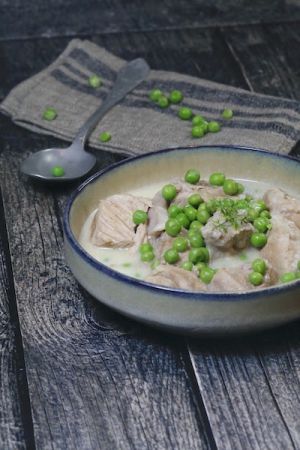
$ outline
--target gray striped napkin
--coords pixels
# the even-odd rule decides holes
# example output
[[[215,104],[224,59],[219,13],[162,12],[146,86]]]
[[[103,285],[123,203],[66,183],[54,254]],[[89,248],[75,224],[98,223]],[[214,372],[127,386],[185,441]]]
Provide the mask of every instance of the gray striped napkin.
[[[256,147],[281,153],[288,153],[300,137],[300,103],[293,100],[255,94],[239,89],[177,73],[162,71],[151,71],[149,78],[130,94],[117,106],[113,108],[97,126],[90,138],[90,146],[114,152],[136,155],[165,148],[173,148],[203,144],[232,144]],[[125,62],[89,41],[73,39],[54,63],[41,72],[14,88],[0,106],[0,110],[11,117],[15,123],[39,133],[50,134],[71,141],[78,129],[100,104],[112,85],[118,70]],[[220,120],[223,125],[221,133],[209,133],[200,139],[191,138],[191,124],[181,120],[177,116],[178,105],[163,110],[149,100],[148,93],[153,88],[158,88],[167,93],[174,89],[180,89],[184,95],[183,105],[191,107],[194,113],[203,115],[209,120]],[[102,87],[96,90],[89,86],[87,80],[91,74],[99,74],[104,80]],[[58,113],[57,119],[51,122],[41,119],[45,107],[55,107]],[[220,113],[226,106],[234,111],[234,117],[231,121],[221,120]],[[103,131],[110,131],[112,140],[105,144],[99,141],[99,134]]]

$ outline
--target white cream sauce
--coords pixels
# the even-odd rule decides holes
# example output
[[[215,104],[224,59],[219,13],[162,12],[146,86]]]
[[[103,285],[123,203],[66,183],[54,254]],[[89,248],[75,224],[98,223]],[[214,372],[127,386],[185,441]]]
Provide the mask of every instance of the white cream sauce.
[[[91,225],[97,210],[94,210],[89,216],[85,222],[79,237],[79,242],[84,249],[96,260],[115,270],[132,277],[142,279],[151,273],[152,270],[150,264],[143,263],[140,259],[139,254],[133,254],[127,249],[115,249],[98,247],[90,242]],[[209,265],[214,268],[229,267],[238,267],[245,263],[249,263],[259,256],[259,251],[253,248],[248,248],[234,255],[224,254],[220,255],[216,258],[213,257]],[[265,191],[271,188],[270,184],[246,180],[236,180],[240,182],[245,186],[245,193],[249,194],[257,198],[262,197]],[[125,192],[133,195],[146,197],[151,199],[166,183],[156,183]]]

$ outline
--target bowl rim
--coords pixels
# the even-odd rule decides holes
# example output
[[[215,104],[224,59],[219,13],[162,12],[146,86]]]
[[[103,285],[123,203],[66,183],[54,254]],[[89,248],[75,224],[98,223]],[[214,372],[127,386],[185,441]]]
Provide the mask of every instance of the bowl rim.
[[[172,295],[180,298],[184,297],[196,301],[242,301],[257,300],[268,295],[279,294],[293,290],[300,285],[300,280],[290,283],[263,288],[258,290],[237,292],[222,292],[192,291],[153,284],[127,275],[117,271],[102,263],[94,258],[81,246],[73,233],[70,224],[70,212],[75,200],[88,185],[95,182],[104,175],[124,165],[130,164],[137,160],[146,159],[153,156],[178,151],[185,151],[206,149],[219,150],[227,149],[238,152],[242,151],[258,153],[266,157],[277,158],[284,160],[293,161],[300,165],[300,160],[293,156],[271,152],[260,148],[226,144],[216,144],[214,145],[202,145],[191,147],[168,148],[150,152],[142,155],[132,156],[112,164],[95,173],[79,185],[70,195],[66,203],[63,215],[63,229],[65,237],[68,241],[75,252],[88,264],[112,278],[138,288],[152,291],[155,294]]]

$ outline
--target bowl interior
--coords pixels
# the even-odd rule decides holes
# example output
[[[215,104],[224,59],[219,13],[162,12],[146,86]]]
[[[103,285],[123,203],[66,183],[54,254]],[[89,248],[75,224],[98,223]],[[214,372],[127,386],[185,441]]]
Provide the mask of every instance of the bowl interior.
[[[69,217],[70,228],[76,239],[78,239],[82,227],[89,214],[97,207],[99,200],[113,194],[122,193],[157,183],[167,182],[174,176],[183,176],[186,170],[190,168],[196,168],[200,171],[202,179],[207,179],[212,172],[221,171],[225,173],[227,177],[265,182],[288,191],[294,195],[299,196],[300,188],[300,164],[293,159],[261,151],[255,150],[231,147],[202,147],[200,148],[171,150],[163,151],[123,161],[93,176],[79,188],[71,205]]]

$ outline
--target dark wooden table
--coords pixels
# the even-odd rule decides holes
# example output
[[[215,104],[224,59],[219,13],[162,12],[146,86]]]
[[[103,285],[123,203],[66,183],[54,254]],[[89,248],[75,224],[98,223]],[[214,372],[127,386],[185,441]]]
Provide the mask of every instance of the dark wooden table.
[[[0,449],[164,449],[277,450],[300,449],[300,337],[299,322],[271,331],[250,336],[221,339],[188,339],[158,332],[127,319],[99,304],[78,285],[64,262],[61,217],[66,198],[75,186],[52,188],[33,183],[20,176],[18,169],[24,151],[35,150],[61,143],[53,138],[32,133],[13,125],[8,118],[0,116],[0,175],[1,179],[0,228]],[[212,2],[208,0],[155,0],[146,2],[119,0],[68,0],[19,2],[0,0],[0,100],[19,82],[40,70],[56,58],[73,36],[86,37],[125,58],[144,56],[153,68],[178,71],[263,93],[300,99],[300,5],[298,0]],[[104,167],[121,157],[98,151],[99,167]]]

